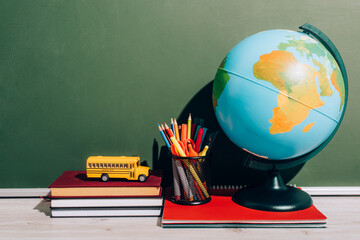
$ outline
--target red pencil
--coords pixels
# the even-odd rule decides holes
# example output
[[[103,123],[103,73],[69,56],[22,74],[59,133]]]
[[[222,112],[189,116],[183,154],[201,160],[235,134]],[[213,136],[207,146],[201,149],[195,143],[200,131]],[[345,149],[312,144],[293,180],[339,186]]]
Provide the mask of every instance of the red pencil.
[[[165,123],[165,129],[167,132],[170,138],[174,136],[173,132],[172,131],[165,122],[164,125]]]

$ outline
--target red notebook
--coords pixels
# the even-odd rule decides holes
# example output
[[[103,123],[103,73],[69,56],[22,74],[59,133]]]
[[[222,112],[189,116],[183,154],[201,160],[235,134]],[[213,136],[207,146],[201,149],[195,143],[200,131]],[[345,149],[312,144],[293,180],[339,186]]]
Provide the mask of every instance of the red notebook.
[[[66,171],[48,187],[51,189],[51,197],[99,197],[97,196],[105,197],[114,197],[153,196],[159,196],[161,193],[161,182],[162,178],[161,171],[151,171],[151,172],[148,178],[145,182],[123,180],[117,179],[118,180],[112,179],[107,182],[103,182],[98,179],[87,179],[85,171]]]
[[[288,212],[273,212],[250,209],[239,205],[232,201],[232,196],[211,196],[211,201],[205,204],[193,206],[179,205],[171,202],[168,194],[165,200],[162,221],[162,226],[165,227],[244,227],[326,227],[326,216],[321,213],[314,205],[309,208],[303,210]]]

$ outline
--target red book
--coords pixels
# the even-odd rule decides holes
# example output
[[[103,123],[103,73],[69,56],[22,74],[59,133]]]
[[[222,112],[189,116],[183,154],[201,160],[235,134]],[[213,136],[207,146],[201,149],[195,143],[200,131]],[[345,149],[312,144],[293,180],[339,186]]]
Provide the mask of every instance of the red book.
[[[205,204],[193,206],[179,205],[171,202],[168,194],[165,200],[162,221],[162,226],[171,228],[172,227],[326,227],[326,216],[321,213],[314,205],[309,208],[303,210],[287,212],[275,212],[255,210],[241,206],[232,201],[232,196],[211,196],[211,201]]]
[[[116,179],[111,179],[107,182],[103,182],[99,179],[87,179],[86,175],[86,171],[66,171],[48,187],[51,189],[51,197],[99,197],[97,196],[105,197],[123,197],[146,196],[159,196],[161,193],[161,184],[162,176],[160,171],[155,171],[153,170],[145,182],[132,181]]]

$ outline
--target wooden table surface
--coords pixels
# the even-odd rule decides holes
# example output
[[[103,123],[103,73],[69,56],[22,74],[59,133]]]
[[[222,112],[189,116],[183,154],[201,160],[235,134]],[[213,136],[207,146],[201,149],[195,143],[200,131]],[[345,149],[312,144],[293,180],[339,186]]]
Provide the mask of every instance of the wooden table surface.
[[[102,218],[50,218],[50,202],[36,198],[0,198],[0,239],[112,239],[179,239],[183,240],[198,239],[294,239],[360,239],[360,197],[321,197],[313,197],[314,203],[328,218],[327,228],[320,228],[316,229],[306,228],[269,228],[228,228],[206,229],[163,229],[161,226],[161,218],[153,217],[124,217]]]

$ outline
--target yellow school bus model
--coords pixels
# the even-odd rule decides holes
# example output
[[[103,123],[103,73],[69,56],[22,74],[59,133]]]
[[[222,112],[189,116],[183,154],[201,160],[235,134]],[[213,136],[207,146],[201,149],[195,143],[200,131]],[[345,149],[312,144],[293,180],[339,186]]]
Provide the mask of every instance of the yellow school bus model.
[[[138,180],[142,182],[146,181],[147,177],[149,176],[149,172],[150,168],[145,166],[140,166],[140,157],[116,156],[92,156],[87,159],[86,166],[86,173],[88,178],[99,178],[105,182],[112,178],[124,178],[130,180]]]

